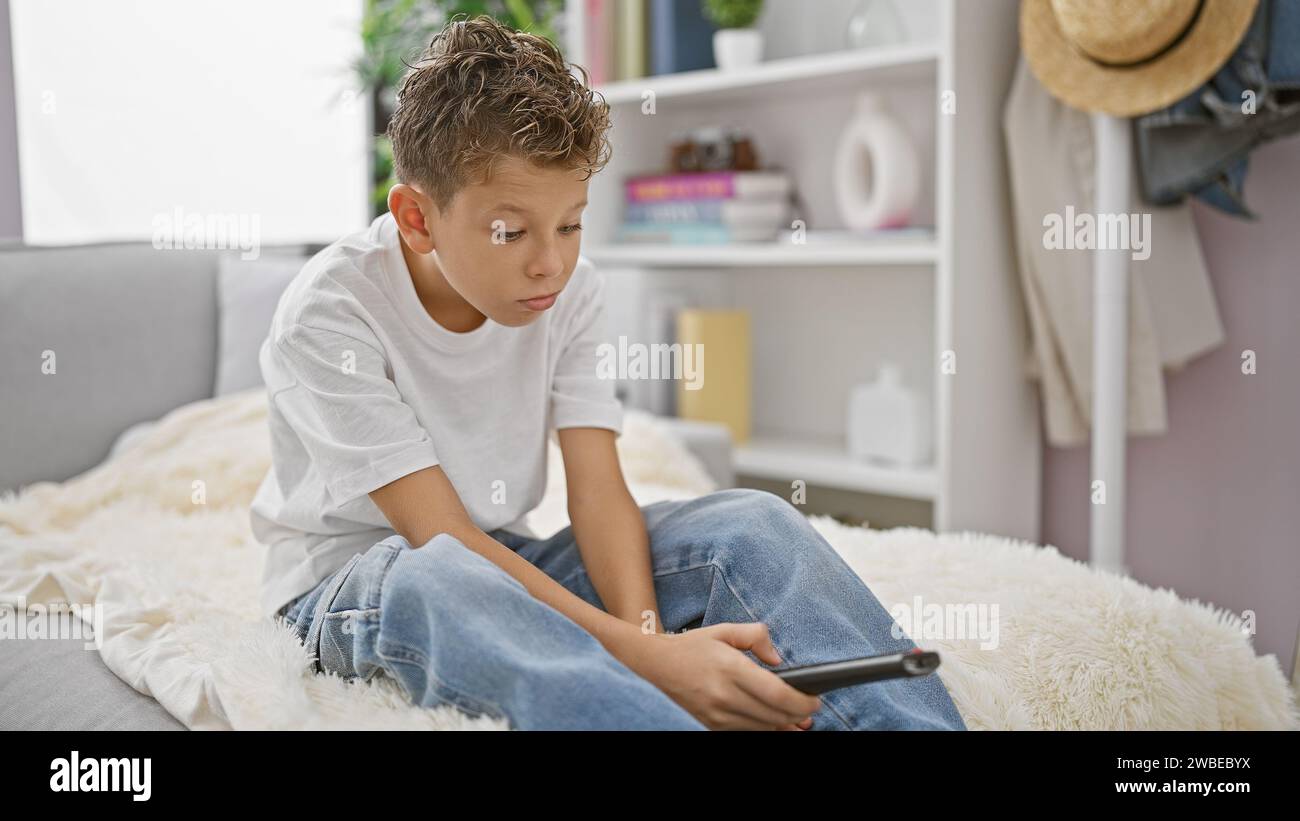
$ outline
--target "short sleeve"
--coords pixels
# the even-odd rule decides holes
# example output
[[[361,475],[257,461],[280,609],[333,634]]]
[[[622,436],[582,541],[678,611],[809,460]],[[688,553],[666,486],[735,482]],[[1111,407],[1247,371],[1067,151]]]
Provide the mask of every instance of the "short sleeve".
[[[578,303],[565,331],[550,393],[552,428],[559,429],[581,427],[609,428],[622,435],[623,408],[615,393],[615,378],[600,367],[601,346],[606,340],[605,309],[603,299],[605,278],[599,270],[582,260],[587,278],[577,295]]]
[[[277,337],[267,351],[294,382],[274,395],[274,402],[288,425],[295,431],[334,501],[340,506],[410,473],[439,463],[431,438],[387,374],[387,360],[376,346],[342,333],[293,324]]]

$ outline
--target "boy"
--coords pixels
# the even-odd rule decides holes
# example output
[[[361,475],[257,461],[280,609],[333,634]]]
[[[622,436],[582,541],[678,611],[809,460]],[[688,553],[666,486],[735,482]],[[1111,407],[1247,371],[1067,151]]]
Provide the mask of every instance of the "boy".
[[[608,162],[608,111],[550,43],[483,17],[448,24],[403,81],[389,131],[399,183],[389,192],[389,213],[315,256],[284,293],[259,359],[268,389],[273,465],[251,506],[253,532],[268,548],[262,607],[291,623],[322,669],[348,678],[390,674],[412,702],[506,719],[513,728],[778,729],[964,726],[937,676],[846,688],[818,697],[800,693],[761,665],[802,664],[913,648],[889,635],[892,620],[852,571],[794,508],[772,494],[740,489],[638,508],[625,486],[614,446],[623,418],[611,381],[598,378],[596,351],[602,328],[601,276],[578,249],[588,178]],[[548,431],[554,428],[564,458],[571,526],[543,540],[521,520],[542,499]]]

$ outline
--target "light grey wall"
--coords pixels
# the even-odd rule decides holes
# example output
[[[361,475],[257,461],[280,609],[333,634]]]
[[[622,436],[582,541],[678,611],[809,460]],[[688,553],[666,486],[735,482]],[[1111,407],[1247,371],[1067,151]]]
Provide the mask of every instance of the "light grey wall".
[[[9,0],[0,0],[0,240],[22,238],[21,204],[18,161],[15,94],[9,8]]]
[[[861,0],[767,0],[756,27],[764,32],[764,60],[828,53],[848,48],[847,29],[849,19],[867,5]],[[896,13],[907,40],[934,40],[938,34],[938,4],[933,0],[892,0],[892,7],[877,6],[874,15]]]
[[[1276,654],[1287,674],[1292,668],[1300,609],[1300,342],[1300,233],[1296,232],[1297,193],[1300,189],[1300,136],[1266,145],[1252,154],[1245,192],[1247,204],[1261,216],[1257,223],[1238,220],[1195,202],[1193,208],[1202,248],[1225,327],[1226,341],[1221,347],[1166,378],[1169,433],[1162,436],[1128,438],[1126,560],[1136,578],[1147,585],[1172,587],[1183,598],[1196,598],[1236,612],[1256,611],[1255,651]],[[1088,448],[1044,449],[1043,540],[1077,559],[1087,560],[1089,523]],[[1243,375],[1240,358],[1246,348],[1257,352],[1257,374]]]

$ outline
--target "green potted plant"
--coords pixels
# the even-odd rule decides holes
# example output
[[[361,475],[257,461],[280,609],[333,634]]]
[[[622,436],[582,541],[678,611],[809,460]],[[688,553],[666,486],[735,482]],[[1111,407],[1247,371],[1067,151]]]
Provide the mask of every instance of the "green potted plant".
[[[763,9],[763,0],[703,0],[702,10],[706,18],[713,22],[718,28],[713,37],[714,55],[717,66],[723,70],[737,70],[757,64],[761,59],[763,41],[761,31],[753,27]]]

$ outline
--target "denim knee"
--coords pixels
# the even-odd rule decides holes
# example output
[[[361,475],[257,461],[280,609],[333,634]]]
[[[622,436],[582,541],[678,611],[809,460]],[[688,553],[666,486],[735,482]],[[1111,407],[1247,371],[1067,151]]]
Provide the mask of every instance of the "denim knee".
[[[756,537],[787,535],[793,530],[799,530],[809,527],[806,518],[794,505],[782,497],[764,490],[748,488],[737,488],[714,492],[707,497],[712,500],[711,511],[720,517],[718,527],[740,533],[752,541]]]
[[[441,614],[467,621],[482,611],[485,602],[502,601],[504,592],[519,592],[531,596],[524,585],[495,563],[471,549],[450,534],[440,533],[420,547],[402,551],[384,582],[381,594],[383,638],[388,648],[416,653],[426,658]]]
[[[450,535],[442,532],[418,548],[402,550],[382,586],[375,656],[391,671],[412,704],[448,703],[469,714],[502,717],[504,713],[496,704],[484,700],[461,678],[474,675],[463,654],[477,652],[483,640],[494,640],[500,633],[500,611],[511,606],[511,596],[532,598],[526,587],[503,569]]]
[[[780,496],[759,489],[740,488],[714,492],[706,518],[699,522],[700,533],[712,543],[714,560],[724,572],[759,578],[792,578],[795,568],[824,561],[824,552],[830,548],[795,506]]]

